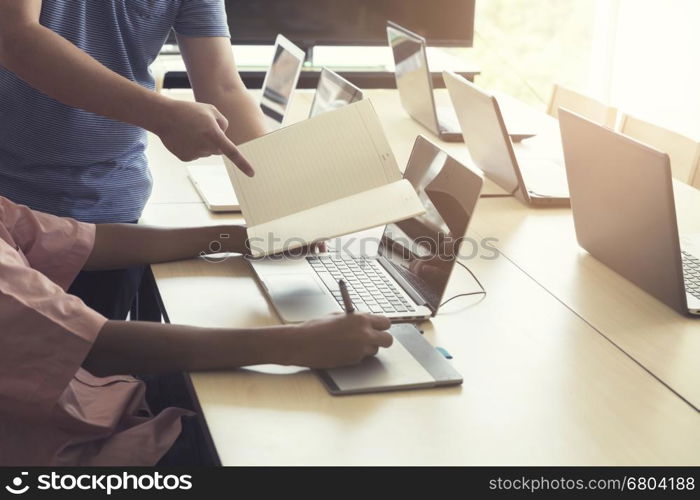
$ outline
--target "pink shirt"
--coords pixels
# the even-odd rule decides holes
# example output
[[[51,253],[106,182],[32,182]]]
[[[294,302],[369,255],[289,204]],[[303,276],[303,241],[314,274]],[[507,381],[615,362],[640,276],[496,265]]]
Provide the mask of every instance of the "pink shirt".
[[[106,319],[88,307],[78,298],[67,294],[66,290],[85,263],[94,246],[95,226],[32,211],[0,197],[0,466],[19,465],[154,465],[171,446],[181,431],[180,417],[191,412],[170,407],[155,417],[151,415],[144,398],[145,388],[143,383],[128,375],[97,378],[80,367]]]

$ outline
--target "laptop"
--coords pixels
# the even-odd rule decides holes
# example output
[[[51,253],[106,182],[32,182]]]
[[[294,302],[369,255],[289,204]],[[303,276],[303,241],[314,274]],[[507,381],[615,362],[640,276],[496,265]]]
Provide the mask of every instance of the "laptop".
[[[363,92],[357,87],[333,71],[326,68],[322,68],[321,72],[310,111],[309,118],[313,117],[324,112],[333,110],[358,101],[363,100]]]
[[[599,125],[560,107],[559,118],[571,196],[571,203],[577,239],[581,247],[604,264],[672,308],[684,314],[700,315],[700,245],[689,238],[679,238],[669,156],[635,140]]]
[[[387,24],[387,32],[388,42],[394,58],[396,84],[402,105],[408,114],[416,121],[441,139],[446,142],[463,142],[463,136],[454,109],[448,106],[436,106],[431,75],[428,64],[426,52],[426,39],[390,21]],[[513,141],[518,141],[534,135],[521,125],[515,123],[509,119],[509,129]]]
[[[278,35],[275,43],[273,60],[263,83],[260,105],[264,115],[265,125],[269,132],[281,128],[299,78],[305,57],[304,51],[296,46],[282,35]],[[209,165],[195,164],[187,166],[188,176],[199,195],[209,210],[216,213],[221,212],[239,212],[240,208],[234,191],[223,163]]]
[[[344,311],[338,281],[345,280],[354,306],[358,311],[381,314],[396,322],[422,321],[437,313],[458,253],[458,244],[465,234],[479,198],[483,182],[481,173],[464,166],[425,138],[419,135],[414,145],[404,176],[415,188],[426,210],[424,215],[386,226],[380,240],[377,255],[372,257],[353,255],[341,252],[295,258],[275,256],[248,260],[256,277],[264,289],[278,315],[284,323],[297,323],[328,314]]]
[[[497,99],[464,78],[452,72],[444,72],[443,77],[456,112],[472,160],[486,175],[506,191],[515,194],[523,201],[532,206],[569,206],[570,202],[563,159],[551,148],[540,151],[529,151],[527,155],[517,154],[507,133]]]
[[[263,82],[260,106],[265,117],[267,127],[269,131],[279,129],[282,125],[298,81],[305,58],[305,52],[282,35],[278,35],[275,42],[273,60]]]

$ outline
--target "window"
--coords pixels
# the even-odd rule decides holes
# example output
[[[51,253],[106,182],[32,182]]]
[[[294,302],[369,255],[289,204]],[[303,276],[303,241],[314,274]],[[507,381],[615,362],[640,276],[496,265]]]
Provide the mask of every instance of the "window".
[[[587,90],[597,4],[598,0],[478,0],[476,4],[474,47],[469,49],[450,49],[454,54],[470,58],[481,68],[481,74],[475,81],[484,88],[505,92],[542,109],[549,100],[553,83],[560,83],[582,91]]]

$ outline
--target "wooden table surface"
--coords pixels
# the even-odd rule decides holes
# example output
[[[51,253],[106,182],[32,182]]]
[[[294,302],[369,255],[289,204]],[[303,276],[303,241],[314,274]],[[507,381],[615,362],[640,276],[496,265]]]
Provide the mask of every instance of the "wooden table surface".
[[[223,465],[284,464],[549,464],[571,465],[700,464],[700,417],[697,410],[700,345],[698,324],[668,309],[598,263],[576,246],[569,210],[531,209],[513,199],[481,199],[469,236],[497,238],[501,255],[492,261],[484,254],[465,262],[487,288],[487,297],[460,298],[445,306],[437,317],[422,325],[428,340],[454,354],[454,366],[464,377],[463,387],[340,397],[330,397],[314,374],[305,369],[264,366],[226,372],[192,374],[193,383]],[[153,266],[170,322],[206,326],[262,326],[280,322],[240,256],[214,263],[202,259]],[[156,186],[142,222],[176,226],[242,222],[240,215],[215,215],[208,212],[187,180],[183,164],[165,151],[154,137],[148,150]],[[400,164],[405,165],[414,137],[419,132],[439,142],[402,112],[395,91],[369,91]],[[678,187],[681,227],[696,230],[697,192]],[[476,285],[466,272],[457,267],[446,295],[475,290]],[[304,91],[293,101],[292,120],[305,117],[312,95]],[[465,145],[440,143],[464,162],[469,161]],[[498,187],[488,182],[485,191],[500,192]]]

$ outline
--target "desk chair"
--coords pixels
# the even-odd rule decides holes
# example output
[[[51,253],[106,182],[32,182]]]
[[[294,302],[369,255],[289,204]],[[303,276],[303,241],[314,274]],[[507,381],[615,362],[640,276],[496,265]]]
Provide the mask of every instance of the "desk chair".
[[[554,85],[548,108],[547,113],[555,118],[558,118],[558,109],[562,107],[574,112],[588,119],[611,129],[615,128],[617,117],[617,109],[592,98],[557,84]]]
[[[626,114],[621,114],[619,131],[624,134],[668,154],[670,158],[672,173],[673,177],[696,188],[700,188],[700,172],[698,172],[700,163],[700,143],[690,138],[653,124],[649,123]]]

